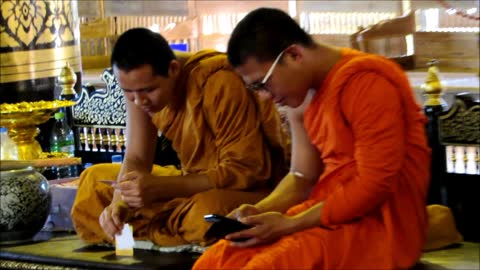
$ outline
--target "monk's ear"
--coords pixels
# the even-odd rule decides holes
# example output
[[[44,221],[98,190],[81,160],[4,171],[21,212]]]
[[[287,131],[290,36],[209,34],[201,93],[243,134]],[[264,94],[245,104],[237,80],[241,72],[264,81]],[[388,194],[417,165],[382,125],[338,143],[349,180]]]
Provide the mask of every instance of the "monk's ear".
[[[292,61],[302,61],[304,57],[305,52],[305,48],[304,47],[297,44],[293,44],[285,50],[285,53],[289,55]]]
[[[177,77],[180,72],[181,66],[179,61],[175,59],[174,59],[170,62],[169,67],[168,76],[171,77]]]

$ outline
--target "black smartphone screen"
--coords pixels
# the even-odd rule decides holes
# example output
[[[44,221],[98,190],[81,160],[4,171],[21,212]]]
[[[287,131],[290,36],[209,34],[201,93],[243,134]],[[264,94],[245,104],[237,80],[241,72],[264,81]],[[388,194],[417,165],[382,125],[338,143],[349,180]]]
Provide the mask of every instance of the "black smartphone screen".
[[[228,234],[251,228],[252,226],[245,224],[233,219],[218,215],[214,214],[204,215],[204,219],[208,222],[213,223],[209,230],[205,233],[205,238],[215,238],[220,239],[224,238]],[[233,241],[240,242],[248,239],[236,239]]]

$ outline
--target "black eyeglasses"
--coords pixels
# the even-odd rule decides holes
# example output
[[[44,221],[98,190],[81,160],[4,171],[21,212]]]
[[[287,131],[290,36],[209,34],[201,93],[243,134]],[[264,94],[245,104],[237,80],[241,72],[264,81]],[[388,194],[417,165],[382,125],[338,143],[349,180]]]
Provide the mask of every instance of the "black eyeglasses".
[[[247,89],[251,91],[255,91],[266,90],[266,85],[272,74],[277,64],[281,58],[285,51],[284,49],[277,57],[267,72],[267,73],[261,82],[255,82],[246,86]]]

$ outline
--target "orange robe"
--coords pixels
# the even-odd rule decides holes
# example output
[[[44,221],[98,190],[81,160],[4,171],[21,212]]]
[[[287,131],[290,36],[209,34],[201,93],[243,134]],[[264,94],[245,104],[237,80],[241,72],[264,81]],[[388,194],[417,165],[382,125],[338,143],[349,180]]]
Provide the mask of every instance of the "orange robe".
[[[289,209],[286,214],[294,215],[321,201],[326,202],[321,214],[321,222],[330,229],[315,227],[285,236],[272,244],[248,248],[231,247],[227,241],[222,240],[208,249],[196,262],[193,269],[405,269],[414,265],[420,256],[425,240],[427,221],[425,206],[426,195],[429,178],[430,150],[428,146],[424,127],[426,120],[415,100],[407,78],[398,66],[383,58],[343,48],[343,57],[331,70],[304,113],[304,125],[311,141],[319,150],[325,168],[308,200]]]
[[[233,71],[227,60],[226,55],[210,51],[202,51],[190,57],[183,68],[180,89],[184,90],[184,101],[176,108],[167,107],[153,116],[152,121],[163,134],[171,140],[181,162],[181,171],[166,167],[154,166],[152,175],[206,174],[215,188],[211,190],[199,193],[189,198],[176,198],[139,209],[128,222],[133,225],[135,239],[148,239],[160,245],[176,245],[191,242],[199,243],[213,239],[202,239],[210,224],[203,220],[203,215],[210,213],[226,214],[243,203],[254,203],[267,195],[272,182],[282,178],[286,170],[285,159],[286,139],[281,130],[280,117],[273,103],[261,100],[245,89],[243,82]],[[81,174],[77,195],[72,208],[72,218],[77,234],[85,241],[94,243],[108,240],[99,224],[98,219],[104,208],[110,204],[113,194],[113,188],[98,181],[104,179],[116,179],[121,166],[114,164],[99,164],[89,168]]]

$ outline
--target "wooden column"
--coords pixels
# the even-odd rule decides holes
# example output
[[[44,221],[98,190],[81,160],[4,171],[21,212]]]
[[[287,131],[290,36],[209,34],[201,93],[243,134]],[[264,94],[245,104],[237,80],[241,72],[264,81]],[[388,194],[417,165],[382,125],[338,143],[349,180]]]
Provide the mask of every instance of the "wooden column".
[[[104,0],[98,0],[99,16],[100,19],[104,19],[105,17],[105,7]]]

